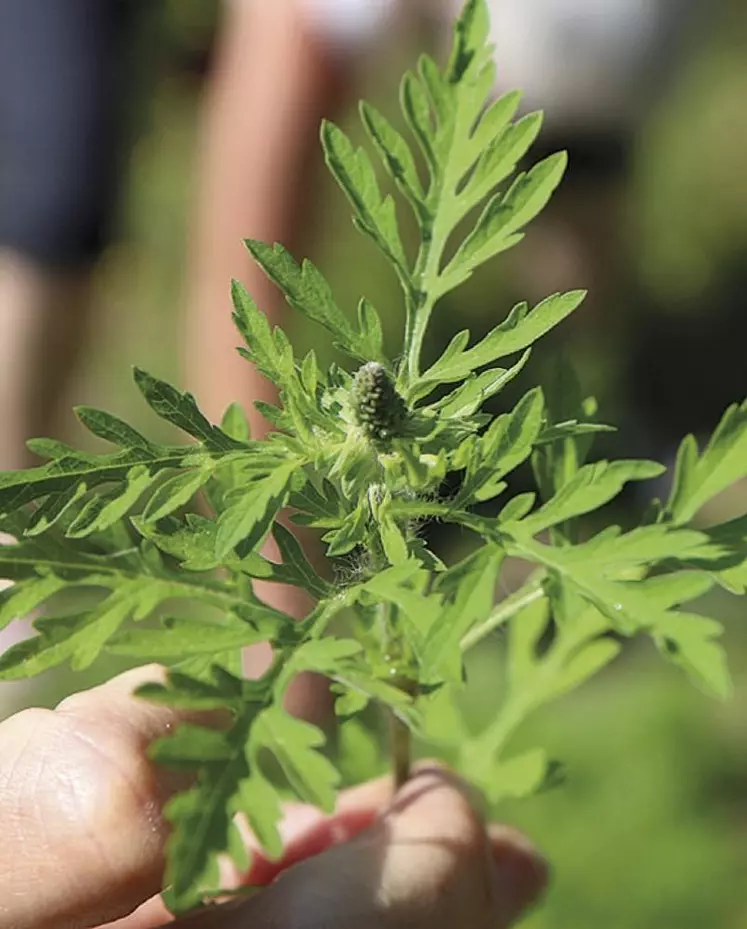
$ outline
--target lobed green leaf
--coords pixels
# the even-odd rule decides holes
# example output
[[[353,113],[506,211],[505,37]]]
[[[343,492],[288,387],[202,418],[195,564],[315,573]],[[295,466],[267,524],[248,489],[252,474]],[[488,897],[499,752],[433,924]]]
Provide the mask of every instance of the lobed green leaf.
[[[734,404],[727,409],[701,455],[694,436],[687,436],[681,444],[678,453],[674,481],[667,506],[667,514],[675,524],[681,525],[692,519],[708,501],[737,481],[747,476],[747,400],[740,405]]]

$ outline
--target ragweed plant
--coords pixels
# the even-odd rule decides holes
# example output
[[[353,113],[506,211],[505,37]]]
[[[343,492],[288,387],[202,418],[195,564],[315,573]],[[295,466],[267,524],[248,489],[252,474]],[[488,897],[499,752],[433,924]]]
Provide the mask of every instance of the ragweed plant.
[[[352,205],[354,225],[386,256],[402,286],[405,336],[395,361],[386,353],[377,309],[362,297],[354,319],[342,312],[321,272],[309,260],[298,264],[282,246],[247,241],[248,250],[295,310],[324,326],[351,364],[321,370],[313,351],[299,360],[282,329],[273,328],[239,283],[232,285],[236,324],[246,344],[241,353],[279,389],[280,405],[257,404],[273,428],[265,440],[252,440],[242,411],[232,405],[219,426],[207,420],[192,396],[138,369],[134,382],[155,414],[192,437],[183,445],[156,444],[110,413],[86,407],[76,410],[81,423],[115,450],[95,456],[47,439],[29,443],[46,465],[0,475],[0,528],[16,540],[0,547],[0,576],[15,582],[1,596],[0,625],[38,609],[34,636],[0,656],[0,678],[28,677],[65,662],[83,670],[105,652],[168,665],[167,683],[142,687],[141,697],[180,707],[229,710],[233,723],[222,731],[187,723],[151,747],[157,762],[195,772],[194,785],[170,801],[166,900],[175,913],[194,907],[219,892],[218,859],[225,853],[247,867],[236,816],[245,816],[269,856],[280,854],[280,801],[289,788],[301,799],[330,811],[340,779],[319,728],[288,715],[281,702],[294,675],[311,670],[330,678],[339,714],[349,719],[376,702],[393,720],[392,760],[399,779],[408,777],[410,732],[449,755],[491,801],[533,793],[553,770],[541,749],[511,756],[511,740],[518,726],[541,705],[578,686],[615,658],[625,638],[645,636],[707,691],[725,698],[730,686],[717,622],[682,607],[717,584],[741,595],[747,583],[747,518],[697,531],[687,526],[709,500],[747,473],[747,403],[729,408],[703,451],[691,435],[682,441],[667,502],[654,501],[640,526],[624,531],[615,524],[588,538],[579,532],[579,518],[612,501],[628,482],[657,478],[666,469],[651,460],[587,461],[594,433],[608,428],[595,420],[595,405],[561,384],[546,395],[537,386],[495,418],[482,408],[525,368],[533,344],[582,304],[583,291],[552,295],[533,308],[520,303],[477,343],[460,331],[431,365],[423,366],[423,340],[437,303],[484,263],[518,243],[561,179],[567,158],[560,152],[516,174],[541,125],[537,112],[515,120],[519,94],[490,99],[495,77],[485,2],[469,0],[455,26],[454,48],[444,70],[426,56],[401,81],[401,107],[415,146],[373,107],[363,103],[360,114],[376,155],[414,215],[420,234],[417,256],[403,246],[393,196],[383,195],[371,156],[329,122],[320,133],[327,164]],[[506,645],[495,679],[502,681],[503,703],[483,732],[432,723],[464,686],[464,654],[500,628]],[[435,519],[470,530],[477,545],[466,558],[447,566],[417,532],[422,523]],[[277,518],[283,510],[298,524],[322,530],[328,558],[354,561],[357,569],[319,576],[294,535]],[[309,617],[299,622],[257,599],[254,579],[303,587],[317,602]],[[260,640],[272,643],[275,660],[259,681],[242,679],[239,650]],[[524,585],[496,605],[496,582],[506,557],[522,559],[530,567]],[[524,462],[532,462],[538,491],[507,498],[507,480]],[[495,517],[476,514],[475,505],[504,497]],[[271,534],[283,559],[275,563],[261,553]],[[466,224],[470,230],[458,243],[452,234]],[[448,476],[455,492],[441,493]]]

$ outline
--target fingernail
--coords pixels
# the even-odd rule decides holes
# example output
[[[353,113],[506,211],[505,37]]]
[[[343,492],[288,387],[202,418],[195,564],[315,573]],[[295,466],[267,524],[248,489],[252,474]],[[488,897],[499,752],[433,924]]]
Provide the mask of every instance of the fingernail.
[[[540,899],[548,884],[550,871],[549,863],[524,837],[520,839],[513,838],[511,843],[493,848],[496,901],[501,911],[509,922],[513,922],[528,908],[536,904]]]

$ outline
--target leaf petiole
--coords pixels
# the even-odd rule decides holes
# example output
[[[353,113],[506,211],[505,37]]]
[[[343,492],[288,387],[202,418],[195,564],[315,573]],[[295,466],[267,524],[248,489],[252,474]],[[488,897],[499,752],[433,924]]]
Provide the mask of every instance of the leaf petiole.
[[[498,628],[524,609],[545,596],[544,583],[547,574],[543,571],[535,575],[529,582],[507,597],[500,603],[484,622],[472,628],[461,638],[460,647],[463,653],[473,647]]]

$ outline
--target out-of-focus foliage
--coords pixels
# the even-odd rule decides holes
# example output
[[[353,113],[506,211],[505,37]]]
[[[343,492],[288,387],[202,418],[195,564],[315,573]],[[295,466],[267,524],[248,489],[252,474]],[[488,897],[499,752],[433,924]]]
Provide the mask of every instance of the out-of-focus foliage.
[[[635,207],[641,231],[639,258],[644,279],[664,303],[688,302],[695,312],[700,305],[692,299],[708,287],[716,285],[725,264],[730,264],[747,249],[747,181],[744,170],[747,159],[747,121],[744,114],[744,102],[747,96],[747,65],[744,58],[747,45],[747,11],[742,3],[714,4],[705,21],[714,27],[704,35],[702,45],[694,45],[686,69],[642,133]]]

